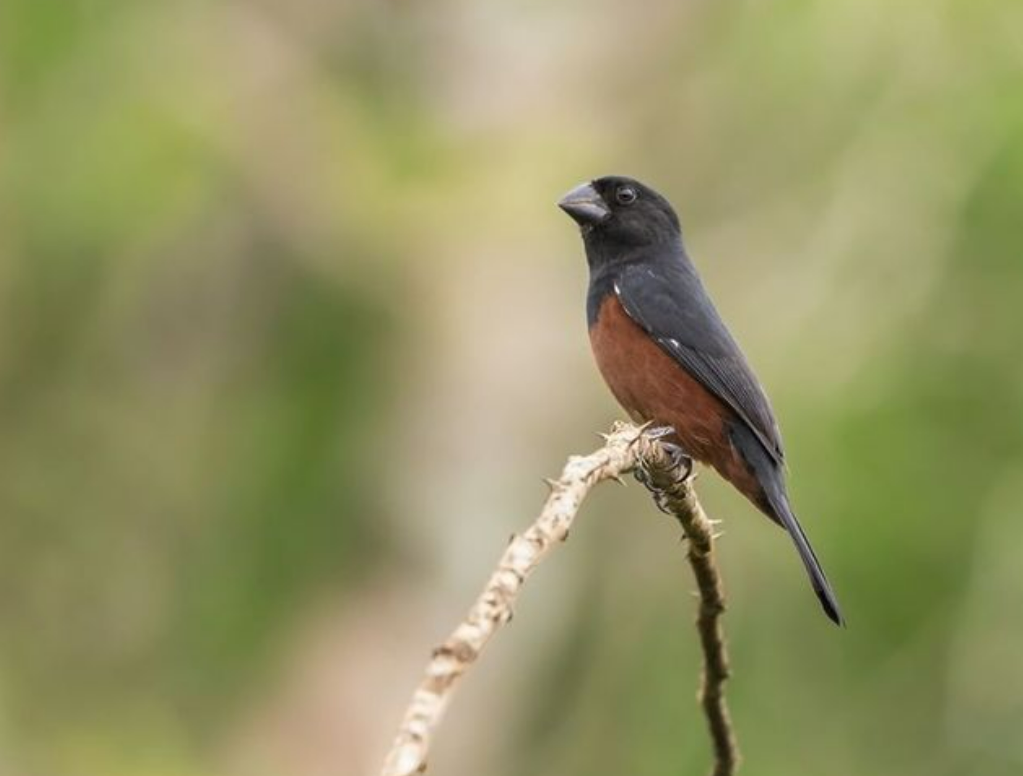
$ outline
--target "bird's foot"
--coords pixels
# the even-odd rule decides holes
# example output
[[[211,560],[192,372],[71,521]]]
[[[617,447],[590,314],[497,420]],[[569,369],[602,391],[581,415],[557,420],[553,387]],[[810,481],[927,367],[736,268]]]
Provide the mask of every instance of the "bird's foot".
[[[675,435],[678,432],[671,426],[665,425],[663,426],[652,426],[645,431],[645,434],[652,439],[661,439]]]
[[[694,476],[695,471],[693,458],[688,455],[682,447],[676,444],[668,442],[662,442],[661,445],[671,462],[671,470],[677,480],[686,480]]]
[[[671,426],[666,425],[650,427],[645,433],[648,437],[659,442],[671,461],[671,468],[681,480],[693,475],[694,469],[692,457],[688,455],[680,445],[672,441],[668,441],[673,437],[677,439],[677,431]]]
[[[651,494],[655,503],[659,509],[667,514],[674,514],[668,506],[669,495],[668,491],[672,484],[684,482],[694,476],[694,463],[692,458],[684,451],[682,447],[672,442],[661,441],[660,445],[669,459],[669,466],[666,471],[670,478],[667,482],[663,476],[655,477],[645,465],[641,464],[635,469],[634,476]],[[663,437],[676,434],[673,428],[663,427],[653,430],[659,437]]]

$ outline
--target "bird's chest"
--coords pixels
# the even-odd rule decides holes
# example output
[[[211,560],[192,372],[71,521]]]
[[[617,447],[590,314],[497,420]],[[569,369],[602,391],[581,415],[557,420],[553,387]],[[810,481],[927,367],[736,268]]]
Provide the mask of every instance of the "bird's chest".
[[[713,457],[711,448],[725,444],[724,424],[731,414],[720,401],[691,376],[638,325],[627,314],[615,294],[611,292],[600,302],[598,312],[590,328],[591,344],[599,370],[615,397],[634,420],[674,426],[683,445],[689,453],[703,460]]]

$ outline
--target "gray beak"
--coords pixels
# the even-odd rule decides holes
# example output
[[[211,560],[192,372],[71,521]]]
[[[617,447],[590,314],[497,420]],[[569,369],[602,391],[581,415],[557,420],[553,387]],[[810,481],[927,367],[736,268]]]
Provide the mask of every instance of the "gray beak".
[[[611,215],[610,210],[595,189],[590,183],[584,183],[569,191],[558,203],[559,207],[581,226],[592,226],[600,223]]]

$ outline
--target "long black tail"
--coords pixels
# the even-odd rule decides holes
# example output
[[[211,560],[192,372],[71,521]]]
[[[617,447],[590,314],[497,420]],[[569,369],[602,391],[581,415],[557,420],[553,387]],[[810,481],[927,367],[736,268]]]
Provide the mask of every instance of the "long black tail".
[[[809,576],[814,590],[826,615],[834,622],[840,626],[845,624],[836,597],[818,560],[802,528],[792,510],[785,489],[783,473],[778,463],[771,459],[756,436],[742,423],[736,423],[730,430],[731,440],[752,470],[761,488],[766,504],[757,504],[771,517],[783,526],[791,536]]]
[[[839,607],[838,601],[807,537],[796,517],[792,511],[785,494],[781,493],[777,500],[769,494],[768,498],[778,518],[791,537],[810,578],[813,589],[817,596],[826,615],[837,625],[844,626],[845,622]]]

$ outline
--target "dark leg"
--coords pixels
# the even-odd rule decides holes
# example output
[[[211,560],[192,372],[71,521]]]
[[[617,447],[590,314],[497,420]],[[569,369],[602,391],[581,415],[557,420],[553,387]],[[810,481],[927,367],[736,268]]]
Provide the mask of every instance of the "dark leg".
[[[658,508],[668,514],[675,514],[665,507],[664,498],[665,487],[673,483],[690,478],[694,475],[694,464],[693,460],[682,447],[669,439],[677,439],[675,430],[669,426],[663,426],[652,429],[646,433],[653,438],[661,440],[660,445],[671,461],[670,469],[663,474],[659,472],[656,477],[642,465],[636,468],[634,475],[639,482],[650,491]],[[665,473],[669,479],[665,480]]]

